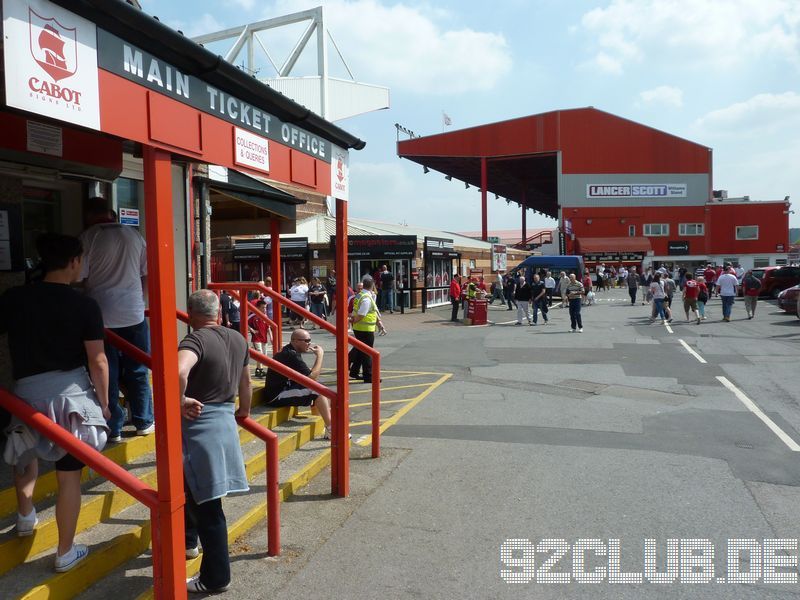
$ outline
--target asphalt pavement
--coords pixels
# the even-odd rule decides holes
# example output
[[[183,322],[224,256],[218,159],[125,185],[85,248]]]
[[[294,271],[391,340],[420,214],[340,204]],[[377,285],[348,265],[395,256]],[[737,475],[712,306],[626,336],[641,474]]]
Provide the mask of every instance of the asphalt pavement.
[[[567,309],[552,308],[549,325],[516,326],[503,307],[491,306],[489,327],[468,327],[449,323],[449,307],[385,317],[391,334],[378,340],[386,369],[452,373],[452,377],[434,390],[387,431],[383,438],[384,458],[371,461],[363,448],[353,447],[351,498],[332,499],[326,473],[282,508],[284,556],[263,560],[263,531],[255,530],[235,549],[233,592],[240,598],[799,598],[800,418],[800,321],[761,301],[755,320],[745,319],[743,303],[736,303],[732,323],[721,322],[719,299],[709,302],[707,321],[686,323],[679,307],[670,326],[649,322],[649,307],[630,303],[624,290],[610,290],[583,311],[584,333],[570,333]]]

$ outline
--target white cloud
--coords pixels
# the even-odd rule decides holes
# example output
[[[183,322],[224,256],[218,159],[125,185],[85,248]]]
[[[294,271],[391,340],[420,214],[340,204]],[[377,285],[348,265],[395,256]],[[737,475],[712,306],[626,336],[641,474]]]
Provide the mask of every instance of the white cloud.
[[[651,89],[640,92],[638,101],[642,104],[660,106],[675,107],[679,108],[683,106],[683,91],[679,88],[673,86],[664,85]]]
[[[208,13],[204,13],[191,21],[169,21],[167,24],[174,29],[182,31],[186,37],[193,37],[222,30],[226,27],[212,15]]]
[[[309,0],[308,4],[289,0],[280,0],[269,11],[266,17],[294,12],[320,4],[325,6],[325,15],[329,29],[354,72],[357,79],[421,94],[452,94],[493,89],[497,82],[512,70],[512,57],[505,37],[501,34],[460,27],[448,27],[446,21],[454,19],[441,9],[432,10],[402,3],[383,5],[375,0]]]
[[[744,101],[711,111],[696,121],[694,127],[708,135],[744,137],[769,133],[775,133],[780,130],[787,131],[792,127],[800,127],[800,94],[791,91],[780,94],[761,93]]]
[[[614,74],[620,74],[626,66],[646,60],[655,61],[662,59],[699,68],[732,69],[755,59],[784,60],[800,69],[800,2],[793,0],[612,0],[607,7],[590,10],[583,15],[578,33],[589,34],[592,58],[585,63]]]
[[[237,7],[241,8],[248,11],[253,9],[256,5],[256,0],[227,0],[226,4]]]

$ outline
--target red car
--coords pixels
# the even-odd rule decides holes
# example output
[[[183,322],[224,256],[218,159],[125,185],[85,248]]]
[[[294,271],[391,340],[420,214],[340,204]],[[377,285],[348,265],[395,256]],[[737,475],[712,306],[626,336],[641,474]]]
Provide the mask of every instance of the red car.
[[[798,305],[800,302],[800,285],[796,285],[779,293],[778,298],[778,306],[789,314],[797,314],[798,309]]]
[[[764,295],[777,299],[781,291],[800,284],[800,267],[792,266],[784,266],[782,267],[766,267],[762,269],[753,269],[753,275],[762,281],[762,286],[760,291],[760,295]]]

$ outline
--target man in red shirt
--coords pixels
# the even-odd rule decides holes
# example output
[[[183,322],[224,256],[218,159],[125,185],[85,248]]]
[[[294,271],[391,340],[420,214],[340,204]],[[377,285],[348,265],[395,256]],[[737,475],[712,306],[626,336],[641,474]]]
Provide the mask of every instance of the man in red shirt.
[[[454,275],[451,281],[449,291],[449,295],[452,307],[451,322],[457,322],[458,311],[461,299],[461,293],[460,278],[458,275]]]
[[[687,323],[689,320],[689,312],[691,309],[694,318],[699,325],[701,319],[698,313],[697,301],[700,289],[692,274],[687,271],[683,292],[683,302]]]
[[[713,295],[714,289],[714,284],[717,278],[717,274],[713,266],[709,263],[703,274],[704,280],[705,278],[705,283],[708,289],[708,294],[709,298]]]

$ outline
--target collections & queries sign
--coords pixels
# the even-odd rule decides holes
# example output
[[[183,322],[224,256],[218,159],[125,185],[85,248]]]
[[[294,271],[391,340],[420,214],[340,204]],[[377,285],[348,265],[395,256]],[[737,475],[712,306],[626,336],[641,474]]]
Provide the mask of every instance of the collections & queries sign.
[[[97,36],[94,24],[46,0],[3,0],[4,63],[6,103],[12,107],[93,129],[100,130],[99,91],[97,61]]]

